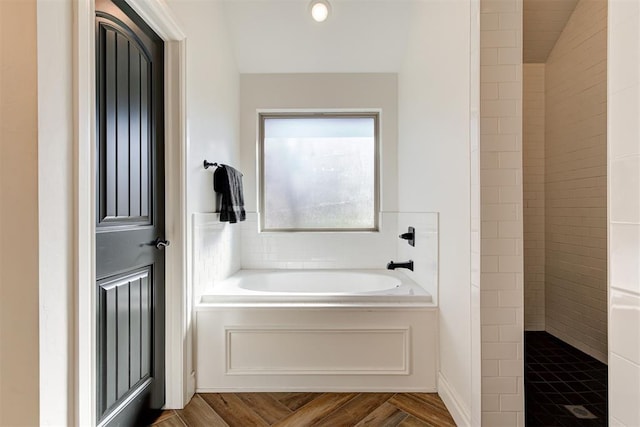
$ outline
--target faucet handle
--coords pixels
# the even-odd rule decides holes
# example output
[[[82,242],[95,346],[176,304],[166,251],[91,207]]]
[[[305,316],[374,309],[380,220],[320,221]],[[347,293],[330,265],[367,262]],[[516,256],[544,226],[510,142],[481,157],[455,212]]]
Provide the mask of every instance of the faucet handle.
[[[415,228],[413,227],[408,227],[408,232],[399,235],[399,239],[400,238],[404,240],[407,240],[409,245],[414,246],[415,246]]]

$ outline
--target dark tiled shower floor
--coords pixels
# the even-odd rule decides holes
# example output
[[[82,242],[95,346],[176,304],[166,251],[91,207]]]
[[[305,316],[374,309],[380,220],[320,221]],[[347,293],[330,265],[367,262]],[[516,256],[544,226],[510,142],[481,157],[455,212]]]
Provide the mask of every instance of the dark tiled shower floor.
[[[526,427],[556,427],[583,426],[588,427],[607,426],[607,366],[602,363],[545,332],[525,332],[525,381]],[[595,415],[598,419],[580,419],[571,414],[563,405],[582,405]]]

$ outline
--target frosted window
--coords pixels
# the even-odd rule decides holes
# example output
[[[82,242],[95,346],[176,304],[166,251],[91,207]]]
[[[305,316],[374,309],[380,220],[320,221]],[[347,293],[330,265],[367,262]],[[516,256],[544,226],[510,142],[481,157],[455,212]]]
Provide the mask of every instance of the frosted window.
[[[262,219],[263,229],[270,230],[294,229],[299,230],[376,230],[376,136],[377,116],[370,115],[365,117],[342,116],[320,117],[308,116],[262,117]]]

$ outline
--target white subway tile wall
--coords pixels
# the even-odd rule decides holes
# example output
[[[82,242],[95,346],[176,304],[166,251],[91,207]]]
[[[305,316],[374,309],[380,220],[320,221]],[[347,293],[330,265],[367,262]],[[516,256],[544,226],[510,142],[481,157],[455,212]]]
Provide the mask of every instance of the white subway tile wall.
[[[640,192],[638,188],[640,165],[640,2],[627,0],[609,0],[608,18],[609,26],[608,51],[608,88],[609,220],[609,389],[609,425],[630,427],[640,425],[640,333],[640,223],[640,219],[636,213],[640,202]],[[626,180],[615,180],[620,175],[631,177]]]
[[[289,269],[358,268],[386,268],[387,263],[396,257],[397,249],[397,214],[383,213],[380,217],[380,233],[363,232],[259,232],[257,213],[247,213],[247,220],[241,224],[242,258],[242,269],[253,269],[285,268]]]
[[[523,178],[524,208],[524,300],[525,330],[541,331],[545,329],[545,214],[544,176],[545,94],[544,78],[545,74],[545,64],[523,64]]]
[[[524,426],[523,403],[523,249],[522,126],[522,0],[481,0],[480,69],[481,95],[480,124],[481,246],[481,264],[482,384],[482,426]]]
[[[243,269],[272,268],[305,269],[346,269],[361,268],[384,269],[391,260],[398,262],[414,259],[414,271],[402,270],[432,294],[437,302],[438,258],[438,213],[394,213],[385,212],[380,214],[380,231],[375,233],[367,232],[262,232],[258,232],[258,213],[247,213],[247,220],[241,224],[241,264]],[[412,247],[398,237],[399,233],[404,233],[410,225],[416,228],[416,246]]]
[[[607,10],[607,0],[580,0],[549,56],[545,66],[545,183],[545,322],[546,331],[604,362],[607,360],[607,224],[606,211],[607,201],[606,182],[607,116],[606,112]]]
[[[239,231],[235,225],[219,221],[219,214],[209,213],[194,213],[192,222],[193,262],[192,269],[194,301],[198,302],[200,297],[206,290],[214,285],[215,281],[224,279],[237,271],[240,267],[240,246]]]
[[[198,236],[199,242],[195,252],[194,277],[206,284],[195,288],[204,289],[208,286],[215,286],[214,282],[225,277],[223,273],[232,274],[235,270],[215,271],[209,263],[213,260],[224,256],[226,245],[231,245],[231,240],[227,240],[227,228],[239,227],[240,236],[240,267],[244,269],[385,269],[388,262],[392,260],[399,262],[410,259],[414,260],[414,271],[402,270],[432,294],[434,301],[437,301],[438,280],[438,213],[381,213],[380,218],[380,232],[259,232],[257,212],[249,212],[247,216],[247,220],[236,225],[218,226],[214,223],[200,229],[208,230],[206,237]],[[416,246],[412,247],[398,237],[400,233],[406,232],[409,225],[416,228]],[[223,259],[223,265],[228,264]]]

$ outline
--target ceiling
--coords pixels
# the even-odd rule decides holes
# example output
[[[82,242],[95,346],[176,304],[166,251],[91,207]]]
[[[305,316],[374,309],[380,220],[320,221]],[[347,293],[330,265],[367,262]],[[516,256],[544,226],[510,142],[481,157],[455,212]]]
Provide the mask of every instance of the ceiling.
[[[524,0],[523,12],[523,61],[526,63],[544,63],[546,60],[564,28],[576,5],[578,0]]]
[[[281,73],[398,72],[402,65],[409,36],[412,3],[418,0],[330,0],[332,11],[328,20],[323,23],[317,23],[311,19],[308,0],[225,0],[224,4],[231,38],[236,57],[239,73]]]
[[[309,11],[309,0],[223,0],[231,40],[240,73],[313,73],[399,72],[404,60],[411,29],[416,22],[412,13],[415,3],[425,0],[330,0],[333,12],[325,23],[317,23],[311,19]],[[525,63],[544,63],[574,10],[578,0],[524,0],[523,33],[523,59]]]

